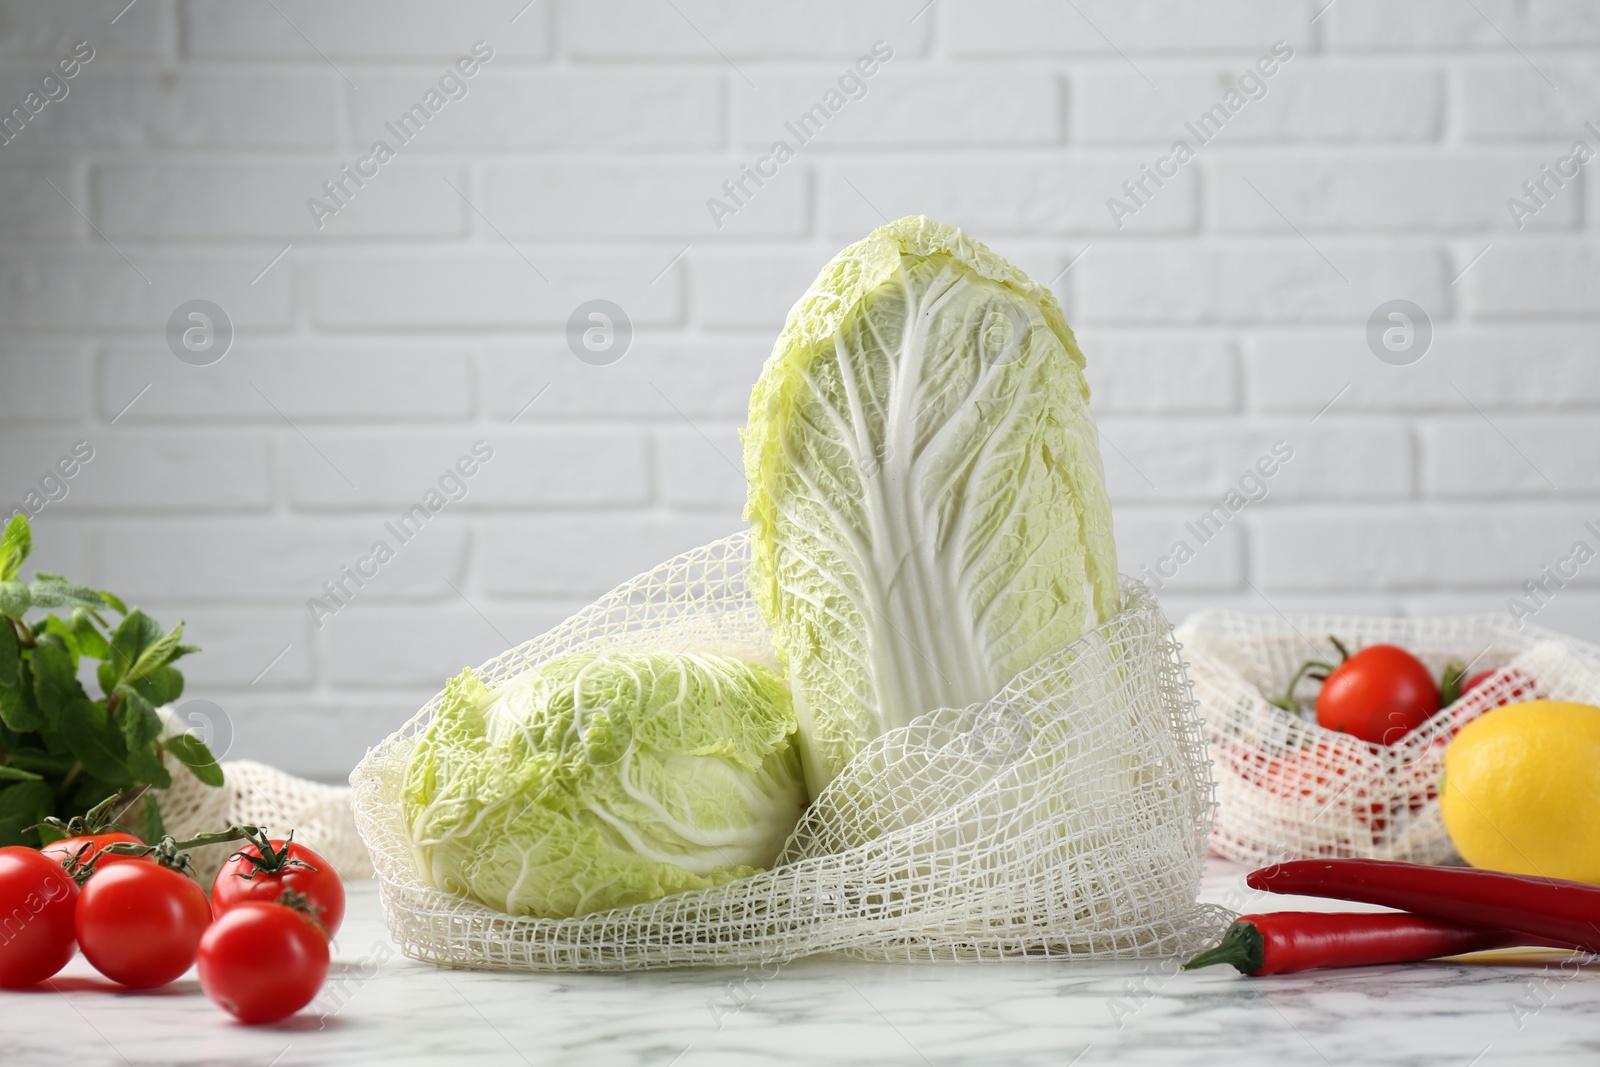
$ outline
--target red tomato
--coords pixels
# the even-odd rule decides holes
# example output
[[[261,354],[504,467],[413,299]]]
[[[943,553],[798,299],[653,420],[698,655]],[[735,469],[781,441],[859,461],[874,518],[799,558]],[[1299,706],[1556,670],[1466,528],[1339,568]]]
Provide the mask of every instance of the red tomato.
[[[211,920],[211,910],[203,890],[191,878],[156,863],[118,864],[96,873],[84,886],[77,907],[76,935],[84,955],[102,975],[131,988],[156,988],[177,979],[193,964],[200,939]]]
[[[309,916],[288,906],[243,900],[219,918],[203,935],[198,950],[199,977],[203,989],[213,1001],[243,1022],[252,1024],[269,1023],[288,1017],[312,1001],[322,986],[330,966],[328,939]]]
[[[1496,702],[1496,707],[1535,698],[1539,695],[1534,681],[1520,671],[1508,668],[1503,669],[1486,671],[1473,676],[1466,684],[1463,690],[1463,694],[1487,682],[1495,675],[1505,670],[1504,681],[1510,688],[1506,691],[1501,693]]]
[[[1374,645],[1353,654],[1327,677],[1316,702],[1318,723],[1327,729],[1348,733],[1372,744],[1393,744],[1439,710],[1439,691],[1427,667],[1405,650],[1393,645]]]
[[[9,846],[0,849],[0,989],[22,989],[51,977],[70,961],[75,951],[74,914],[79,894],[78,886],[57,863],[29,847]]]
[[[213,906],[218,917],[245,901],[276,902],[286,889],[305,895],[330,938],[336,935],[345,913],[345,894],[341,880],[332,865],[308,847],[291,841],[287,843],[288,861],[277,871],[260,870],[250,859],[262,857],[261,851],[255,844],[247,845],[223,864],[213,884],[212,893]],[[270,850],[275,854],[282,854],[286,841],[274,839],[270,841]]]
[[[144,844],[139,838],[129,833],[113,831],[67,838],[45,846],[40,850],[63,867],[89,845],[88,851],[82,851],[80,864],[89,862],[106,846],[118,843]],[[105,855],[95,869],[100,870],[117,863],[138,862],[149,862],[147,857],[119,855],[114,853]]]
[[[1319,742],[1295,752],[1264,760],[1256,759],[1255,784],[1272,794],[1286,800],[1306,800],[1324,810],[1341,800],[1348,805],[1358,822],[1375,832],[1386,826],[1387,805],[1376,801],[1366,802],[1366,791],[1351,788],[1346,777],[1350,769],[1347,757],[1326,743]]]

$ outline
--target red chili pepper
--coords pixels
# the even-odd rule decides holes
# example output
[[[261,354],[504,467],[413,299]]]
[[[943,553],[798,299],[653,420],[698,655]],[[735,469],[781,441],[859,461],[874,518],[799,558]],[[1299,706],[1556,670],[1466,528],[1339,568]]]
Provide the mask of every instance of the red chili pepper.
[[[1463,923],[1507,929],[1591,952],[1600,952],[1600,886],[1552,878],[1516,875],[1482,869],[1441,867],[1377,860],[1352,859],[1299,861],[1265,867],[1247,876],[1249,887],[1277,893],[1317,896],[1376,904]]]
[[[1316,968],[1352,967],[1417,961],[1527,944],[1531,939],[1515,931],[1482,927],[1417,915],[1398,913],[1333,913],[1288,911],[1240,916],[1228,930],[1219,945],[1184,964],[1186,970],[1227,962],[1250,976],[1287,973]]]

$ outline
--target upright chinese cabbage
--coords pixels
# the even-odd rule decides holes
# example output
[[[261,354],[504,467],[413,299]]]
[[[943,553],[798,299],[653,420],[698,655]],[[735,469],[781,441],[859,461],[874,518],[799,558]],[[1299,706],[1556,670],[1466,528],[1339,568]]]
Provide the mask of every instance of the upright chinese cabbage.
[[[744,449],[753,540],[752,584],[786,666],[802,737],[807,779],[815,795],[866,741],[937,707],[961,707],[993,696],[1016,673],[1115,614],[1119,603],[1111,518],[1079,348],[1051,292],[954,227],[910,216],[880,228],[830,261],[791,313],[752,396]]]
[[[407,766],[402,803],[420,868],[440,890],[467,895],[508,914],[561,918],[625,906],[750,875],[774,861],[807,804],[790,698],[781,678],[765,667],[720,655],[610,653],[566,655],[520,675],[492,693],[470,669],[452,680]]]

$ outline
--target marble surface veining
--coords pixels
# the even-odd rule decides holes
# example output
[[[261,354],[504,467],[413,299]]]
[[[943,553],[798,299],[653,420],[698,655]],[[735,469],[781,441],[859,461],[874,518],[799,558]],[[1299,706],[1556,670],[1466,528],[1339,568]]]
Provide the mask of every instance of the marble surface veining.
[[[45,989],[0,995],[0,1066],[76,1064],[297,1067],[335,1064],[616,1065],[647,1067],[765,1064],[1054,1065],[1147,1064],[1240,1067],[1253,1064],[1424,1065],[1463,1067],[1543,1063],[1600,1064],[1600,965],[1537,949],[1485,954],[1467,961],[1313,972],[1252,981],[1225,967],[1178,974],[1172,962],[880,965],[833,958],[804,960],[762,971],[704,970],[615,975],[523,976],[443,970],[402,958],[386,938],[373,886],[354,884],[329,987],[311,1009],[275,1027],[241,1027],[206,1000],[192,971],[169,988],[143,993],[122,990],[99,978],[80,956]],[[1242,868],[1213,860],[1203,896],[1241,911],[1288,907],[1338,910],[1334,902],[1265,897],[1242,889]]]

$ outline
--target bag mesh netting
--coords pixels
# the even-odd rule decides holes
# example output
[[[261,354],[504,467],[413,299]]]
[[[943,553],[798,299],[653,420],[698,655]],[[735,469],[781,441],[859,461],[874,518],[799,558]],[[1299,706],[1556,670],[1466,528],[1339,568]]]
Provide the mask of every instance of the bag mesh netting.
[[[1193,952],[1216,939],[1232,915],[1196,901],[1212,804],[1202,735],[1169,625],[1144,585],[1125,580],[1123,610],[1109,622],[1026,671],[992,700],[964,709],[937,710],[868,744],[811,804],[774,867],[749,879],[562,921],[511,916],[433,888],[420,873],[402,812],[401,789],[407,760],[438,699],[369,753],[351,777],[357,826],[372,855],[391,935],[409,956],[450,966],[507,970],[625,970],[667,966],[770,964],[825,951],[894,961],[1155,956]],[[491,689],[558,655],[580,651],[700,651],[739,656],[777,669],[766,627],[744,581],[749,535],[739,534],[680,556],[619,588],[553,630],[493,659],[478,672]]]
[[[282,838],[292,828],[295,841],[310,846],[347,880],[371,877],[372,870],[366,849],[356,832],[347,787],[330,786],[302,779],[251,760],[221,763],[225,781],[221,788],[206,786],[181,766],[171,765],[173,787],[156,794],[167,833],[180,839],[238,824],[266,827],[273,838]],[[241,843],[223,843],[198,847],[187,852],[201,885],[210,885],[222,863],[239,848]]]
[[[1208,735],[1218,808],[1211,846],[1223,856],[1254,866],[1298,858],[1359,857],[1438,864],[1459,861],[1442,822],[1437,796],[1446,744],[1468,721],[1507,702],[1544,698],[1600,704],[1600,648],[1495,614],[1442,618],[1370,618],[1312,615],[1281,617],[1208,610],[1187,620],[1177,631]],[[1436,679],[1451,659],[1470,664],[1470,674],[1493,668],[1491,677],[1392,745],[1376,745],[1318,727],[1308,706],[1305,719],[1267,703],[1282,694],[1294,672],[1308,659],[1339,662],[1330,634],[1353,650],[1378,643],[1398,644],[1422,659]]]

